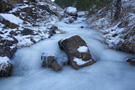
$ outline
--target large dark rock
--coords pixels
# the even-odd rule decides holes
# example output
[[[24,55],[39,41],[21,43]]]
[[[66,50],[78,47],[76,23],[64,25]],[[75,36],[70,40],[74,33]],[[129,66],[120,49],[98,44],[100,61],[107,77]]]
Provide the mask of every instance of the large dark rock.
[[[42,63],[41,62],[42,66],[43,67],[47,67],[48,65],[48,67],[53,69],[54,71],[58,71],[62,70],[62,68],[57,61],[55,57],[56,56],[50,55],[48,55],[43,53],[41,57]]]
[[[71,65],[76,69],[78,69],[82,67],[90,65],[94,63],[94,60],[93,60],[88,48],[85,42],[80,36],[76,35],[74,36],[72,36],[66,39],[62,40],[61,39],[58,43],[60,47],[60,49],[64,50],[68,57],[70,65]],[[83,47],[87,50],[84,52],[83,51],[81,52],[82,51],[78,49],[81,47]],[[78,64],[78,62],[82,62],[82,64]],[[75,60],[76,58],[76,62]]]

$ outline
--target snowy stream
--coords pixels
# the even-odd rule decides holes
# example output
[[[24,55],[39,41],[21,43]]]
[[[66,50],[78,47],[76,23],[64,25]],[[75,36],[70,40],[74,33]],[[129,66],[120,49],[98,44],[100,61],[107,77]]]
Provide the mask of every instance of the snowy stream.
[[[133,56],[133,55],[126,53],[114,50],[108,49],[106,45],[100,42],[104,40],[102,37],[102,34],[91,28],[88,28],[86,21],[85,23],[85,18],[78,18],[74,23],[70,24],[68,24],[64,23],[65,20],[62,21],[57,23],[57,26],[62,30],[66,32],[65,34],[57,34],[50,38],[42,41],[30,47],[27,47],[17,50],[12,60],[13,66],[14,64],[13,76],[6,78],[0,78],[0,90],[135,90],[135,67],[132,66],[124,60],[128,57]],[[64,52],[59,49],[58,42],[61,39],[71,36],[72,35],[80,35],[86,42],[92,55],[97,61],[95,64],[88,66],[78,70],[74,70],[71,66],[64,66],[62,71],[58,72],[54,72],[52,69],[48,68],[41,68],[41,64],[40,66],[41,60],[41,56],[42,52],[49,54],[55,55],[57,58],[59,63],[62,63],[61,62],[66,55],[65,56]],[[84,29],[79,27],[84,26]]]

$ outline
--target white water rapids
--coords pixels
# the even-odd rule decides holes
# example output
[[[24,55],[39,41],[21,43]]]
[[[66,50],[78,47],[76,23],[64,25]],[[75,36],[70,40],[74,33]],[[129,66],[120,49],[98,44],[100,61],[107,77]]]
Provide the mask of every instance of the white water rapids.
[[[28,47],[17,50],[12,60],[14,66],[13,75],[13,76],[4,78],[0,78],[0,90],[135,90],[135,67],[132,66],[128,63],[124,61],[126,58],[132,56],[131,54],[126,53],[109,49],[108,49],[106,45],[99,41],[103,41],[102,34],[93,29],[87,28],[87,23],[85,22],[85,18],[79,18],[72,24],[65,24],[64,21],[58,22],[57,25],[60,29],[66,32],[65,34],[57,34],[50,38],[40,42],[30,47]],[[41,68],[40,61],[41,63],[41,56],[42,52],[55,55],[58,59],[60,64],[62,59],[66,56],[63,51],[60,50],[58,45],[58,41],[61,39],[71,36],[72,35],[80,35],[86,42],[92,55],[97,61],[95,64],[88,66],[78,70],[74,70],[71,66],[67,66],[63,67],[63,70],[59,72],[54,72],[52,69],[48,68]],[[84,26],[84,29],[79,27]]]

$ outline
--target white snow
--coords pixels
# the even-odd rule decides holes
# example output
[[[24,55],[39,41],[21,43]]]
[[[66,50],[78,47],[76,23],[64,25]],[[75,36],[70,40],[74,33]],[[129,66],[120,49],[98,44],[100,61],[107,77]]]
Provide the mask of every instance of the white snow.
[[[22,21],[19,17],[14,16],[16,15],[10,14],[2,14],[4,13],[0,14],[0,16],[1,16],[5,19],[9,21],[18,25],[23,23],[23,19]]]
[[[66,12],[69,13],[76,13],[77,11],[77,9],[73,7],[68,7],[67,9],[66,7]]]
[[[4,63],[7,64],[8,64],[9,60],[9,58],[7,57],[0,57],[0,64]]]
[[[92,59],[85,61],[84,61],[81,59],[74,57],[73,61],[77,63],[77,65],[83,65],[91,61],[92,61]]]
[[[77,49],[80,53],[84,53],[88,52],[88,47],[86,46],[79,46],[79,48]]]
[[[25,5],[23,6],[19,6],[15,8],[8,12],[12,13],[15,12],[19,9],[22,9],[27,7],[31,7],[31,5]]]
[[[30,46],[34,43],[29,39],[25,38],[21,38],[17,44],[17,47],[23,47]]]
[[[88,15],[88,11],[80,11],[76,13],[78,14],[76,15],[80,16],[84,16]]]

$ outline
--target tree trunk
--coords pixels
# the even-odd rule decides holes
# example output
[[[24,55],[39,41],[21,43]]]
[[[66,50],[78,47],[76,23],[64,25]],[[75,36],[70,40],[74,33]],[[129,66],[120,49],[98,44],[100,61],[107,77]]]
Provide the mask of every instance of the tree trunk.
[[[121,0],[117,0],[116,5],[116,9],[114,17],[116,21],[117,19],[118,21],[119,17],[121,10]]]

